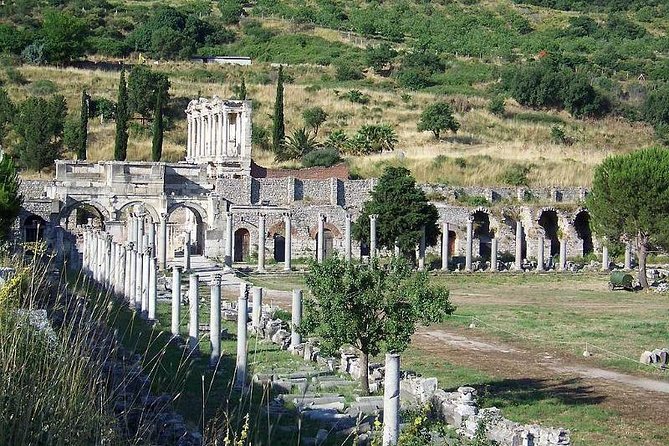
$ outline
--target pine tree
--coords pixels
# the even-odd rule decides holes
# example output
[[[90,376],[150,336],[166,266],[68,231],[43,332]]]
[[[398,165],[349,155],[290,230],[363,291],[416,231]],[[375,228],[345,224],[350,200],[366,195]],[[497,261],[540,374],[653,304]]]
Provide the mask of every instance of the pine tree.
[[[274,108],[273,125],[273,149],[275,153],[280,153],[285,137],[284,109],[283,102],[283,84],[284,80],[283,75],[283,69],[280,64],[278,74],[276,96]]]
[[[81,105],[80,126],[80,130],[78,143],[77,148],[77,158],[80,160],[85,160],[87,157],[87,145],[88,127],[88,123],[89,107],[90,97],[84,89],[82,92]]]
[[[125,73],[125,69],[123,69],[121,73],[117,100],[116,115],[116,133],[114,155],[114,159],[118,161],[125,161],[127,154],[128,132],[128,120],[129,118],[127,102],[127,89]]]
[[[153,133],[152,148],[152,160],[155,162],[161,161],[164,129],[163,114],[163,90],[166,86],[164,84],[159,87],[154,113],[152,133]]]

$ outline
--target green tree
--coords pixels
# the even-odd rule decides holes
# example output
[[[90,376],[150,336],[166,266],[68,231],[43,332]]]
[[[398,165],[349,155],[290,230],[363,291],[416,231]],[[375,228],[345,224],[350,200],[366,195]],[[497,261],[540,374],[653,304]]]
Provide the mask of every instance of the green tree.
[[[0,235],[5,238],[8,232],[19,213],[24,199],[20,193],[20,179],[11,157],[0,154],[0,226],[1,224]]]
[[[125,68],[121,72],[117,99],[116,112],[116,131],[115,138],[114,159],[118,161],[125,161],[127,156],[128,132],[128,121],[130,116],[128,109],[128,100],[127,87],[125,77]]]
[[[155,110],[158,94],[163,95],[162,100],[165,105],[169,99],[169,90],[170,84],[166,75],[162,73],[154,71],[142,65],[136,65],[130,72],[127,85],[128,105],[129,116],[137,112],[145,118],[149,118],[150,114]]]
[[[242,15],[244,10],[240,1],[238,0],[219,0],[219,9],[221,14],[221,18],[224,24],[229,25],[238,24]]]
[[[314,136],[317,136],[320,126],[326,121],[328,116],[326,112],[320,107],[316,106],[304,110],[302,115],[306,126],[314,130]]]
[[[285,161],[297,159],[302,157],[308,153],[319,148],[320,144],[316,140],[314,136],[310,135],[305,128],[301,128],[294,131],[292,135],[288,136],[285,141],[280,152],[276,153],[275,157],[277,161]]]
[[[611,241],[628,241],[636,243],[639,266],[639,282],[644,289],[648,287],[646,276],[646,258],[649,250],[656,246],[669,250],[669,150],[657,148],[650,148],[622,155],[608,157],[601,165],[596,168],[591,192],[587,198],[587,207],[592,217],[592,221],[595,232]]]
[[[244,77],[243,76],[241,82],[239,85],[235,85],[232,87],[235,98],[235,99],[242,100],[246,100],[247,98],[247,90]]]
[[[448,130],[455,132],[456,133],[460,127],[460,125],[453,115],[453,111],[449,103],[443,102],[438,102],[430,105],[422,111],[417,127],[419,131],[432,131],[436,139],[439,139],[441,131]]]
[[[83,20],[64,12],[53,10],[44,11],[44,19],[40,33],[41,39],[44,45],[43,50],[47,61],[54,63],[60,63],[79,58],[85,54],[88,31],[87,23]]]
[[[77,147],[77,158],[84,161],[87,157],[87,146],[88,128],[89,106],[91,98],[84,89],[82,92],[81,105],[80,118],[80,122],[79,139]]]
[[[16,112],[15,106],[4,89],[0,86],[0,148],[2,147],[3,141],[7,134],[8,129],[11,122]]]
[[[162,91],[157,95],[156,105],[154,112],[152,134],[153,134],[152,145],[152,160],[156,162],[160,161],[162,156],[163,136],[164,132],[163,111],[163,96]],[[164,85],[159,87],[161,90],[166,87]]]
[[[283,101],[284,89],[283,85],[284,81],[283,68],[280,64],[278,72],[275,103],[274,106],[273,127],[272,140],[272,145],[274,152],[278,155],[281,151],[285,136],[284,107]]]
[[[365,53],[365,61],[367,65],[372,67],[377,73],[388,69],[389,71],[392,69],[391,62],[397,55],[397,51],[385,42],[377,46],[367,46]]]
[[[361,241],[369,242],[369,215],[377,214],[377,245],[392,250],[397,240],[402,253],[406,255],[413,255],[416,246],[422,235],[422,228],[425,228],[427,246],[436,245],[440,232],[437,224],[438,212],[435,206],[429,203],[423,190],[416,186],[415,180],[408,169],[401,167],[388,167],[379,179],[375,188],[371,193],[371,199],[364,203],[361,214],[354,225],[353,229],[355,238]]]
[[[657,128],[658,126],[669,125],[669,85],[665,85],[649,93],[645,101],[643,108],[644,119]]]
[[[357,265],[334,256],[320,264],[313,263],[306,278],[306,283],[310,291],[304,302],[305,315],[299,330],[320,337],[322,351],[326,354],[335,354],[342,346],[351,345],[360,352],[362,394],[369,395],[368,374],[369,355],[375,356],[382,352],[400,353],[407,348],[418,323],[426,325],[441,322],[456,309],[449,302],[447,289],[430,285],[426,272],[414,272],[407,261],[400,258],[394,259],[388,264],[382,265],[376,260],[368,265]]]
[[[16,150],[22,165],[30,169],[37,170],[50,166],[60,153],[62,146],[62,139],[64,128],[64,122],[67,109],[63,96],[57,95],[48,100],[43,98],[31,97],[19,105],[14,121],[14,128],[19,137],[19,141],[16,146]]]

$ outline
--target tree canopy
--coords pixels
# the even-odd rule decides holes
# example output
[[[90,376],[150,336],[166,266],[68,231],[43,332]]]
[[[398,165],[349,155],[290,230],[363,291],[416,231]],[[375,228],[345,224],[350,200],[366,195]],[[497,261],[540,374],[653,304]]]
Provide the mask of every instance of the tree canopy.
[[[304,305],[305,315],[299,330],[318,336],[321,340],[322,350],[328,354],[335,354],[340,347],[347,345],[354,346],[361,354],[361,381],[363,393],[369,393],[368,380],[368,355],[376,355],[382,352],[402,352],[407,348],[418,323],[426,325],[442,321],[455,310],[449,301],[448,291],[441,287],[432,286],[426,273],[413,271],[411,266],[405,259],[399,258],[392,259],[389,264],[381,265],[376,258],[370,265],[355,264],[334,256],[320,264],[313,263],[306,278],[310,293],[305,299]]]
[[[64,97],[57,95],[48,100],[36,97],[31,97],[19,105],[13,127],[19,137],[19,141],[16,146],[16,150],[22,165],[30,169],[37,170],[50,166],[59,155],[62,145],[62,139],[64,128],[64,123],[67,110]]]
[[[415,252],[415,247],[422,235],[422,229],[425,228],[426,238],[426,245],[431,246],[436,244],[440,231],[436,223],[438,218],[438,212],[435,206],[429,203],[425,194],[417,185],[409,170],[403,167],[388,167],[378,181],[377,185],[371,193],[371,199],[364,203],[362,211],[353,228],[355,238],[365,242],[369,242],[369,215],[377,214],[377,245],[390,250],[394,249],[396,240],[402,252],[406,255],[410,255]]]
[[[417,127],[419,131],[431,131],[437,139],[440,137],[441,132],[450,130],[456,133],[460,126],[460,125],[453,115],[453,111],[449,103],[443,102],[438,102],[427,106],[422,112]]]
[[[639,262],[639,281],[644,288],[648,286],[645,267],[647,252],[655,246],[669,248],[669,151],[665,149],[651,148],[609,157],[596,169],[591,193],[587,196],[587,207],[592,217],[592,221],[595,232],[613,242],[628,241],[636,243]]]
[[[128,132],[128,122],[129,116],[127,88],[125,70],[123,69],[120,76],[116,109],[116,127],[114,153],[114,159],[117,161],[125,161],[127,154]]]
[[[41,38],[44,45],[43,51],[46,58],[49,62],[58,63],[69,61],[83,56],[85,52],[88,32],[86,22],[67,13],[54,10],[49,10],[44,12],[44,20],[41,31]]]
[[[282,148],[285,138],[284,106],[283,100],[284,90],[284,81],[283,68],[280,64],[278,71],[276,94],[274,107],[272,141],[272,146],[275,153],[278,157]]]
[[[0,155],[0,236],[5,237],[14,222],[20,211],[23,200],[23,198],[19,191],[20,187],[20,179],[14,165],[12,159],[8,156]]]
[[[133,67],[128,77],[127,87],[128,103],[128,108],[130,116],[134,113],[138,113],[147,119],[155,109],[158,95],[162,95],[162,103],[167,104],[169,97],[170,82],[165,74],[152,70],[142,65],[138,65]]]

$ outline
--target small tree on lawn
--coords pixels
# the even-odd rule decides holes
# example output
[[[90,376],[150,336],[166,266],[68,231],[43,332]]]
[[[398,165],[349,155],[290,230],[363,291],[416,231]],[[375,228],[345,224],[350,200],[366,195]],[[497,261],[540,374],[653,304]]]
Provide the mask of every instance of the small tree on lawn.
[[[432,246],[436,244],[440,232],[436,223],[438,218],[438,212],[435,206],[429,203],[424,192],[416,186],[415,180],[411,175],[410,171],[402,167],[388,167],[380,178],[375,188],[371,193],[371,200],[364,203],[362,211],[353,228],[353,234],[355,238],[361,241],[369,242],[369,215],[378,214],[377,225],[377,244],[390,250],[394,249],[396,240],[402,252],[406,255],[410,255],[415,252],[415,247],[422,235],[422,228],[425,228],[427,245]]]
[[[117,161],[125,161],[127,154],[128,132],[128,124],[129,116],[128,103],[127,88],[125,76],[125,70],[122,70],[120,77],[116,109],[116,129],[114,155],[114,159]]]
[[[400,353],[406,349],[418,323],[426,325],[442,321],[455,310],[449,301],[448,291],[442,287],[431,286],[426,272],[414,272],[410,264],[402,258],[395,258],[388,264],[382,265],[376,260],[368,265],[355,264],[334,256],[320,264],[313,263],[305,281],[310,291],[304,302],[305,316],[299,330],[319,336],[324,354],[336,354],[341,346],[349,345],[360,351],[361,382],[363,395],[369,394],[368,375],[369,355],[375,356],[382,352]]]
[[[303,117],[305,125],[313,130],[315,136],[317,136],[320,126],[326,121],[328,114],[319,106],[315,107],[308,108],[303,111]]]
[[[655,245],[669,250],[669,150],[657,148],[636,151],[628,154],[609,157],[596,169],[591,193],[587,196],[587,207],[592,217],[592,221],[595,232],[612,240],[636,242],[639,265],[639,282],[644,289],[648,287],[646,275],[646,256]]]
[[[456,133],[460,127],[460,125],[453,115],[453,111],[450,105],[445,102],[438,102],[430,105],[422,111],[417,127],[419,131],[432,131],[436,139],[439,139],[441,131],[449,131]]]

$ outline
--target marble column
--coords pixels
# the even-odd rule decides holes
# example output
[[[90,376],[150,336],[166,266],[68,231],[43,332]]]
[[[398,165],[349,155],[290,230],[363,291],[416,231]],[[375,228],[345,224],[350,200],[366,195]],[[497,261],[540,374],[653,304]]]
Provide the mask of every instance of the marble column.
[[[131,241],[127,243],[126,254],[126,269],[125,274],[124,293],[125,297],[131,307],[134,303],[132,292],[135,286],[134,279],[134,243]]]
[[[191,237],[189,231],[185,231],[184,234],[184,271],[190,271],[191,267]]]
[[[226,233],[225,253],[224,262],[227,268],[231,268],[233,263],[233,214],[230,212],[226,212]]]
[[[237,334],[237,351],[235,377],[235,388],[244,388],[246,383],[247,365],[247,340],[248,296],[248,287],[246,283],[240,283],[240,293],[238,301]]]
[[[148,314],[148,320],[156,320],[157,292],[157,265],[156,258],[151,255],[149,257],[149,291]]]
[[[144,237],[145,233],[145,225],[144,216],[140,216],[137,221],[138,223],[137,228],[137,237],[138,249],[140,252],[144,252],[146,246],[145,243],[146,241]]]
[[[188,113],[187,116],[187,151],[186,158],[189,159],[192,157],[191,152],[191,148],[193,140],[192,137],[192,118]]]
[[[397,354],[387,353],[385,357],[384,392],[383,421],[383,446],[394,446],[398,444],[400,419],[399,415],[400,407],[400,356]]]
[[[265,272],[265,251],[266,231],[265,226],[266,222],[266,218],[265,214],[259,213],[258,216],[258,250],[257,257],[258,261],[257,266],[257,272]]]
[[[151,249],[151,251],[155,258],[157,252],[156,247],[156,223],[152,222],[148,224],[148,245]]]
[[[143,291],[143,281],[147,279],[143,275],[144,253],[137,250],[136,257],[136,273],[135,277],[136,279],[136,283],[134,295],[135,309],[138,311],[142,311]]]
[[[117,293],[120,295],[124,295],[125,287],[124,289],[125,279],[127,258],[126,247],[119,244],[119,271],[117,285],[118,283],[118,288]]]
[[[370,260],[376,257],[377,253],[377,233],[376,235],[378,214],[369,214],[370,224],[370,237],[369,256]]]
[[[157,250],[158,257],[159,267],[161,271],[165,270],[167,266],[167,215],[161,213],[159,223],[158,246],[158,252]]]
[[[350,262],[352,257],[351,248],[351,235],[352,217],[350,213],[346,213],[345,220],[345,261]]]
[[[317,229],[318,227],[317,240],[317,262],[322,263],[325,256],[324,229],[325,215],[318,213],[318,224]]]
[[[491,241],[491,265],[490,270],[494,272],[498,271],[497,258],[498,260],[498,240],[495,236]]]
[[[425,271],[425,263],[426,241],[426,230],[424,225],[421,230],[421,235],[419,243],[418,256],[418,271]]]
[[[442,265],[441,267],[442,271],[448,271],[449,249],[449,222],[442,222],[442,238],[441,249]]]
[[[191,273],[189,277],[189,328],[188,347],[191,352],[198,350],[199,336],[199,307],[198,309],[199,302],[198,279],[198,274]]]
[[[516,270],[521,271],[522,269],[522,236],[523,230],[521,221],[517,221],[516,224],[515,247],[515,266]]]
[[[88,258],[89,254],[88,239],[88,232],[89,231],[85,230],[82,235],[82,272],[83,274],[87,274],[88,268]]]
[[[150,267],[151,251],[149,247],[146,247],[143,254],[142,263],[142,269],[143,267],[142,276],[143,280],[142,281],[141,309],[143,318],[148,316],[150,296],[150,273],[151,275]]]
[[[470,216],[467,221],[466,228],[466,250],[465,267],[465,271],[470,272],[472,271],[472,259],[473,237],[473,217]]]
[[[292,254],[291,243],[292,243],[291,238],[292,240],[291,215],[289,214],[284,214],[285,237],[284,250],[284,270],[289,272],[292,268],[291,259]]]
[[[629,270],[633,269],[632,268],[632,250],[631,243],[626,241],[625,246],[624,268],[624,269]]]
[[[181,266],[174,266],[172,269],[172,279],[171,302],[171,332],[174,337],[180,336],[180,316],[181,294]]]
[[[602,249],[602,271],[608,271],[609,269],[609,255],[608,246],[603,244]]]
[[[216,367],[220,358],[221,352],[221,275],[217,274],[213,277],[211,284],[211,296],[210,319],[210,334],[211,354],[209,363],[211,367]]]
[[[567,239],[563,239],[559,241],[560,245],[559,258],[559,263],[558,268],[561,272],[566,270],[567,255]]]
[[[253,292],[252,315],[252,327],[258,329],[260,326],[260,321],[262,313],[262,297],[263,289],[260,287],[253,287]]]
[[[302,289],[294,289],[292,293],[291,321],[291,337],[290,348],[294,348],[301,344],[301,335],[297,330],[301,323],[302,317]]]
[[[542,235],[538,237],[537,244],[537,271],[544,271],[544,255],[545,243],[544,238]]]

